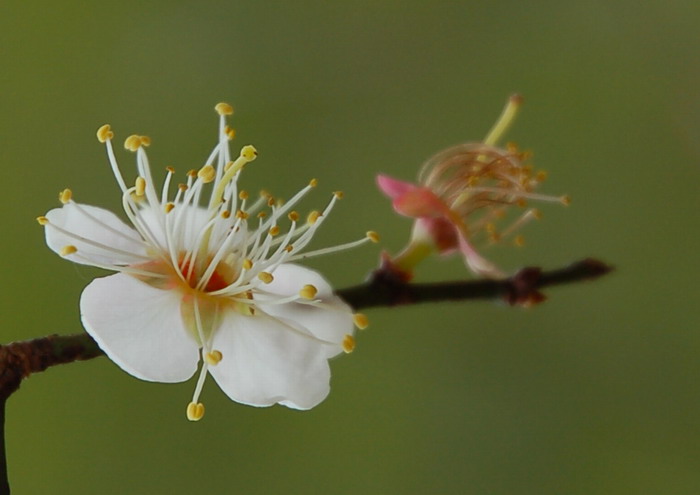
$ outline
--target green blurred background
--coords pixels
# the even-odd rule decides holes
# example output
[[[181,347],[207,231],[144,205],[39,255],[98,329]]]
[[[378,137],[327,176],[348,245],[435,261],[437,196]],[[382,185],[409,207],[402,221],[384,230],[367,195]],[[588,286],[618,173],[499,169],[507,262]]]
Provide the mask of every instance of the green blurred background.
[[[119,209],[119,193],[93,131],[107,121],[122,138],[134,132],[152,136],[151,162],[184,170],[200,166],[217,138],[214,104],[222,99],[236,106],[237,145],[255,143],[261,156],[245,175],[244,186],[289,196],[314,176],[321,181],[312,202],[320,206],[336,188],[347,192],[315,246],[355,239],[369,227],[381,232],[386,250],[398,251],[407,237],[411,222],[395,216],[372,182],[378,170],[409,180],[426,157],[448,145],[482,138],[514,90],[526,96],[523,112],[509,137],[535,150],[536,164],[551,173],[544,190],[573,196],[572,207],[544,206],[545,219],[525,230],[527,246],[488,253],[510,270],[529,264],[553,267],[590,255],[617,265],[615,274],[599,282],[550,290],[547,304],[526,311],[489,303],[446,304],[370,311],[372,326],[360,335],[355,353],[333,361],[333,393],[317,409],[303,413],[280,407],[257,409],[230,403],[211,380],[203,392],[208,414],[200,424],[187,423],[184,412],[194,384],[165,385],[139,382],[104,358],[52,369],[27,381],[8,403],[7,438],[11,481],[16,494],[188,494],[192,493],[417,494],[700,494],[700,314],[697,303],[700,194],[700,65],[698,60],[700,7],[697,1],[520,1],[182,2],[24,2],[9,0],[0,5],[0,153],[9,186],[0,197],[4,215],[1,254],[2,342],[80,331],[78,295],[97,272],[69,264],[49,251],[34,218],[56,205],[57,191],[71,186],[78,201]],[[359,282],[375,263],[379,250],[373,246],[313,262],[338,288]],[[420,269],[419,280],[468,276],[460,259],[430,260]],[[123,168],[131,167],[130,155],[120,153]]]

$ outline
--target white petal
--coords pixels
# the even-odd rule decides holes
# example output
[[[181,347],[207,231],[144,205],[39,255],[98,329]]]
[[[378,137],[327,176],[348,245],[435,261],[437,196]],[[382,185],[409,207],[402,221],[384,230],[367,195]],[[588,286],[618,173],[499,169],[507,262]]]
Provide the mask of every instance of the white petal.
[[[196,371],[199,358],[198,345],[183,323],[180,310],[181,295],[177,291],[156,289],[128,275],[117,274],[94,280],[84,289],[80,303],[82,319],[85,328],[110,358],[123,369],[134,376],[143,380],[163,382],[180,382],[189,379]]]
[[[50,223],[45,228],[47,245],[55,252],[60,254],[64,246],[73,245],[78,249],[77,255],[70,255],[66,257],[75,263],[91,264],[82,258],[86,258],[98,264],[121,265],[133,264],[143,260],[140,256],[145,255],[146,249],[137,232],[123,222],[113,213],[104,209],[87,205],[77,205],[73,203],[68,203],[62,207],[51,210],[46,215]],[[51,226],[53,225],[80,237],[75,238],[57,230]],[[105,247],[95,246],[78,238],[84,238],[100,244]]]
[[[353,333],[354,327],[351,308],[333,293],[331,286],[319,273],[304,267],[292,264],[282,264],[273,272],[274,280],[268,285],[264,286],[264,290],[283,296],[289,296],[298,293],[303,286],[309,284],[315,286],[318,291],[315,299],[319,299],[323,302],[323,306],[316,306],[300,303],[276,304],[259,304],[260,308],[265,312],[282,320],[295,327],[304,329],[320,339],[336,345],[326,345],[326,356],[331,357],[343,352],[342,343],[345,336]]]
[[[226,311],[220,327],[213,337],[212,348],[221,352],[224,359],[208,369],[223,391],[232,399],[241,403],[256,406],[269,406],[278,402],[295,409],[310,409],[322,401],[329,393],[330,370],[321,344],[312,338],[299,334],[272,318],[265,316],[245,316],[234,311]]]

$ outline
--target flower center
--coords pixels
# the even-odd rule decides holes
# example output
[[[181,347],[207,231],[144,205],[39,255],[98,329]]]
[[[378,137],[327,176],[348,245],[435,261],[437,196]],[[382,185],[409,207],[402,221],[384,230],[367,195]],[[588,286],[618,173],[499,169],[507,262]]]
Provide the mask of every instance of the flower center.
[[[217,291],[225,288],[231,284],[235,279],[235,270],[231,266],[224,262],[219,262],[216,268],[208,280],[205,286],[200,290],[205,293]],[[196,261],[194,268],[190,261],[185,261],[181,259],[179,263],[180,272],[186,277],[185,283],[192,289],[197,289],[201,279],[201,268],[198,269]],[[211,260],[208,261],[202,265],[206,268]],[[178,282],[182,283],[182,280],[178,278]]]

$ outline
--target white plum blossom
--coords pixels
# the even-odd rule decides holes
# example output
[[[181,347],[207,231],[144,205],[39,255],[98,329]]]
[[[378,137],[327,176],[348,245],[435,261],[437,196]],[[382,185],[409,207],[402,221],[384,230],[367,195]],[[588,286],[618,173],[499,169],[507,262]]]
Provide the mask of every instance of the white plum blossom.
[[[103,144],[122,194],[122,204],[130,226],[108,210],[75,202],[68,188],[58,195],[63,205],[37,219],[46,229],[46,242],[52,250],[71,261],[119,272],[93,281],[83,291],[80,302],[81,318],[85,329],[116,364],[135,377],[153,382],[183,382],[200,372],[186,416],[191,420],[200,420],[205,410],[199,399],[207,374],[211,375],[226,394],[235,401],[254,406],[269,406],[277,403],[296,409],[311,409],[329,394],[330,371],[328,359],[354,348],[354,327],[364,328],[368,322],[334,294],[330,285],[320,274],[292,262],[316,255],[341,250],[379,239],[374,231],[357,241],[325,249],[303,252],[342,194],[336,191],[323,211],[312,211],[303,222],[293,207],[317,184],[314,179],[285,203],[264,192],[254,201],[237,185],[242,169],[258,156],[254,146],[244,146],[236,159],[230,159],[229,141],[234,136],[225,119],[234,109],[222,102],[215,107],[220,116],[218,143],[200,170],[188,172],[186,183],[171,188],[174,170],[168,167],[162,190],[156,190],[146,152],[150,138],[133,134],[125,140],[125,148],[135,153],[138,175],[133,186],[127,185],[118,166],[112,145],[113,133],[108,125],[102,126],[96,134]],[[288,221],[288,229],[279,225]]]

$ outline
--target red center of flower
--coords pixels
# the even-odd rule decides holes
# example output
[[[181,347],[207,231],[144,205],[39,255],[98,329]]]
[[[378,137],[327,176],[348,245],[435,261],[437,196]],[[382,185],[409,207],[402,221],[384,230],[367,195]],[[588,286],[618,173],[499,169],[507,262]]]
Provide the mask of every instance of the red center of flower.
[[[233,280],[233,270],[227,265],[220,263],[214,271],[203,289],[204,292],[213,292],[226,288]],[[180,271],[186,278],[187,284],[193,289],[197,287],[200,281],[200,276],[203,274],[198,273],[197,267],[190,269],[191,263],[190,261],[183,262],[181,261],[179,265]]]

